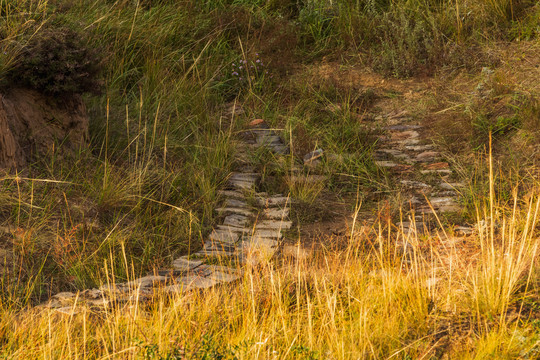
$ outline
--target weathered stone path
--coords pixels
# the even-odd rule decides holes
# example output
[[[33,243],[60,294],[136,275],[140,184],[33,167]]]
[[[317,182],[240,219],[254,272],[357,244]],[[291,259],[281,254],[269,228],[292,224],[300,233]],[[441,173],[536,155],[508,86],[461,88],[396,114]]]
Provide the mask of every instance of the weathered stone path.
[[[429,138],[425,127],[416,123],[405,113],[387,117],[385,126],[383,127],[384,133],[379,139],[378,146],[375,152],[376,163],[381,167],[386,168],[396,176],[399,182],[402,208],[407,211],[405,219],[400,224],[406,232],[415,222],[417,229],[423,229],[426,220],[435,214],[454,213],[461,211],[460,198],[460,190],[466,185],[455,180],[456,176],[450,166],[441,155],[434,144]],[[468,227],[457,227],[455,231],[470,232]]]
[[[159,270],[154,274],[135,279],[126,283],[106,284],[97,289],[84,290],[78,293],[65,292],[54,295],[44,306],[53,308],[60,312],[71,314],[82,306],[97,307],[101,308],[124,302],[145,300],[153,296],[157,289],[172,294],[207,288],[237,280],[241,277],[246,267],[252,267],[271,259],[277,251],[282,237],[281,230],[290,228],[292,224],[288,219],[290,199],[280,194],[272,195],[257,191],[260,175],[251,168],[249,162],[249,153],[262,146],[266,147],[276,154],[287,154],[289,150],[277,133],[272,130],[260,119],[250,123],[251,128],[244,132],[237,159],[241,169],[229,176],[226,188],[220,191],[224,200],[221,207],[214,209],[218,214],[223,215],[223,223],[216,225],[204,242],[203,248],[198,252],[183,256],[173,261],[171,268]]]

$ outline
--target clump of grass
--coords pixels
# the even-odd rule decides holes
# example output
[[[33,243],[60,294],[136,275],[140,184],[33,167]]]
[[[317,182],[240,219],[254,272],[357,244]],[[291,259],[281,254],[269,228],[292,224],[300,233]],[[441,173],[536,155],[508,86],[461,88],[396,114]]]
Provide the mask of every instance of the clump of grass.
[[[94,311],[84,307],[70,315],[44,309],[18,311],[2,302],[0,324],[3,353],[19,358],[44,358],[56,354],[66,359],[110,356],[158,358],[186,357],[201,359],[213,356],[224,358],[312,358],[327,357],[344,358],[419,357],[532,356],[538,352],[538,336],[534,329],[535,310],[527,308],[528,298],[538,296],[538,284],[533,281],[540,271],[535,260],[539,245],[535,230],[540,203],[536,197],[523,209],[516,207],[498,218],[503,230],[498,232],[495,221],[488,220],[486,228],[477,237],[463,239],[464,243],[457,245],[443,234],[426,239],[397,232],[385,233],[375,227],[353,233],[346,247],[336,250],[323,250],[303,260],[284,261],[280,266],[270,263],[246,272],[240,282],[194,293],[174,295],[157,294],[153,301],[145,305],[133,303],[119,309],[111,308],[97,316]],[[497,204],[491,199],[484,215],[496,219]],[[399,250],[405,240],[409,249],[404,253]]]

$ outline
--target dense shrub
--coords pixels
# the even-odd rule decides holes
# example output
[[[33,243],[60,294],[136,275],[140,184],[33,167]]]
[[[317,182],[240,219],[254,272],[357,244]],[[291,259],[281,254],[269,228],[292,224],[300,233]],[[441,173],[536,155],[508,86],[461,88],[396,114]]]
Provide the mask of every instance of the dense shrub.
[[[46,93],[53,94],[82,93],[91,92],[95,93],[99,92],[101,85],[101,78],[102,60],[96,49],[88,47],[84,38],[80,33],[65,27],[41,30],[33,35],[23,47],[19,50],[16,63],[8,73],[8,77],[11,84],[17,86],[27,86]]]

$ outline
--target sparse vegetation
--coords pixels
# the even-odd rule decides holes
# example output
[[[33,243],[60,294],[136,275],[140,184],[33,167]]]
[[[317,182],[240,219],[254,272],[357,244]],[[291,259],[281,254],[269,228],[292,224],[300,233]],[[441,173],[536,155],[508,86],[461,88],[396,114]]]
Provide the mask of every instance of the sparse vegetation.
[[[0,88],[29,87],[60,100],[83,93],[90,120],[90,147],[69,159],[57,149],[26,168],[0,176],[0,359],[57,358],[210,359],[509,358],[532,359],[540,357],[540,279],[537,230],[540,121],[540,5],[534,0],[358,0],[203,0],[0,0]],[[239,131],[255,118],[262,118],[290,144],[291,154],[279,159],[262,148],[248,160],[264,179],[261,191],[286,194],[297,200],[293,207],[295,241],[317,245],[308,260],[278,259],[246,272],[241,282],[172,298],[159,294],[153,302],[97,313],[89,309],[68,316],[33,307],[57,292],[80,290],[110,281],[124,281],[168,265],[176,256],[197,250],[219,216],[213,210],[221,200],[219,192],[233,168]],[[405,235],[390,224],[400,216],[398,180],[375,164],[373,157],[381,122],[402,111],[430,128],[436,143],[446,150],[445,156],[468,186],[463,191],[465,210],[454,218],[465,219],[480,229],[459,244],[453,244],[453,216],[439,219],[439,236]],[[335,220],[337,212],[326,199],[340,200],[351,214],[359,206],[377,220],[373,227],[363,227],[362,218],[342,236],[330,232],[319,238],[303,239],[302,225]],[[295,174],[304,154],[321,147],[325,154],[319,164]],[[318,183],[306,180],[312,174],[320,175]],[[426,182],[441,180],[426,174]]]

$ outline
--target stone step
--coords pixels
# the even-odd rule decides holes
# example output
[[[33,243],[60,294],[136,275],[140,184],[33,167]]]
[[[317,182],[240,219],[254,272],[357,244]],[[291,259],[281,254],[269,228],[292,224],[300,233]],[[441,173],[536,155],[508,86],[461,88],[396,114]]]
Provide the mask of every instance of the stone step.
[[[249,223],[249,219],[247,216],[239,214],[233,214],[226,216],[224,220],[223,225],[227,226],[231,226],[243,228],[244,227]]]
[[[222,207],[218,208],[215,208],[215,211],[221,214],[235,214],[239,215],[250,216],[254,215],[254,214],[251,210],[247,208],[235,207]]]

